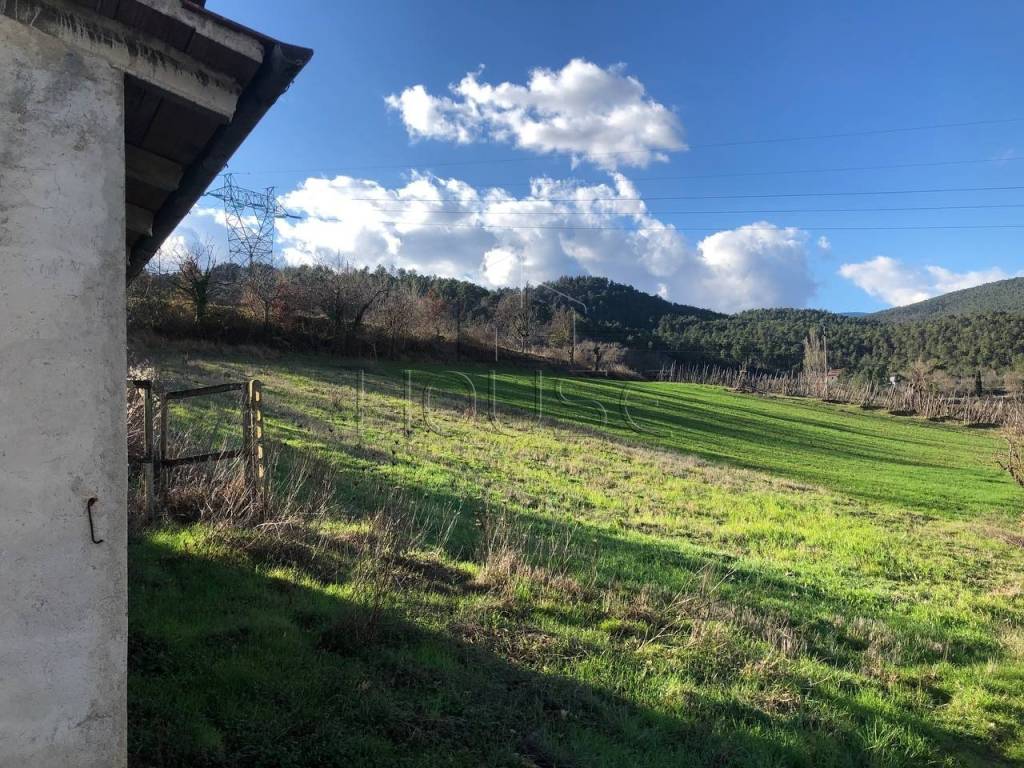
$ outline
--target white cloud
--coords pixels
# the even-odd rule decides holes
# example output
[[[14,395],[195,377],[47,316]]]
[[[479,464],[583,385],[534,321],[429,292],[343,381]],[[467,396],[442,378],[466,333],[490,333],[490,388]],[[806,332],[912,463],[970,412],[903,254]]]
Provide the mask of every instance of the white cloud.
[[[832,245],[830,241],[827,236],[821,235],[816,242],[818,249],[824,253],[830,253],[832,249]]]
[[[567,274],[599,274],[678,302],[730,311],[762,306],[804,306],[814,290],[806,257],[808,236],[803,231],[762,222],[715,234],[692,247],[679,231],[652,216],[628,178],[615,173],[609,183],[587,185],[542,177],[532,180],[530,192],[518,198],[499,188],[477,189],[460,180],[417,175],[400,188],[386,188],[374,181],[342,176],[331,179],[310,179],[280,199],[285,207],[304,218],[277,222],[281,253],[290,264],[309,263],[329,251],[359,266],[398,268],[471,280],[493,287],[548,280]]]
[[[186,233],[176,230],[173,234],[164,241],[158,252],[172,257],[187,247],[191,239]]]
[[[181,253],[195,239],[190,232],[179,227],[174,233],[165,240],[153,258],[148,267],[152,271],[163,272],[175,269]]]
[[[1011,276],[998,267],[985,270],[956,273],[940,266],[928,266],[926,269],[932,280],[935,288],[939,294],[974,287],[986,283],[1006,279]]]
[[[899,306],[924,300],[947,292],[969,288],[989,282],[1005,279],[1011,276],[998,267],[989,269],[957,273],[939,266],[926,266],[922,268],[904,265],[901,261],[885,256],[879,256],[864,262],[843,264],[839,271],[840,275],[851,281],[864,291],[892,306]]]
[[[518,147],[540,153],[559,152],[586,159],[607,170],[623,166],[646,166],[653,160],[667,160],[665,152],[685,149],[680,121],[670,109],[646,96],[644,86],[634,77],[625,74],[621,65],[605,69],[583,59],[572,59],[562,70],[535,69],[525,85],[504,82],[495,86],[478,80],[480,73],[469,73],[457,84],[450,85],[451,96],[433,96],[420,84],[386,97],[387,106],[399,112],[410,136],[466,143],[485,140],[514,144]]]
[[[508,285],[517,282],[515,272],[519,262],[518,254],[505,248],[493,248],[485,253],[481,267],[481,275],[485,283],[494,286]]]
[[[710,273],[705,279],[705,292],[716,297],[714,307],[731,310],[759,307],[788,306],[803,306],[816,289],[808,265],[805,231],[794,228],[781,228],[763,221],[732,230],[716,233],[702,240],[698,246],[702,261]]]

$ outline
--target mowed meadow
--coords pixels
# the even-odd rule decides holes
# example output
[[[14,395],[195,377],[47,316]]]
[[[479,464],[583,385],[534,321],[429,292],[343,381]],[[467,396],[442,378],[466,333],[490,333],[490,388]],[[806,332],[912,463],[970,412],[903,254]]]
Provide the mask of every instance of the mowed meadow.
[[[811,401],[759,397],[693,385],[581,379],[503,369],[360,364],[310,356],[247,357],[212,349],[150,356],[164,388],[261,378],[279,514],[227,521],[183,497],[166,519],[137,526],[130,546],[129,747],[134,766],[1008,766],[1024,764],[1024,495],[995,463],[1001,446],[997,433]],[[237,430],[237,414],[222,399],[176,405],[172,420],[192,443],[216,447]]]

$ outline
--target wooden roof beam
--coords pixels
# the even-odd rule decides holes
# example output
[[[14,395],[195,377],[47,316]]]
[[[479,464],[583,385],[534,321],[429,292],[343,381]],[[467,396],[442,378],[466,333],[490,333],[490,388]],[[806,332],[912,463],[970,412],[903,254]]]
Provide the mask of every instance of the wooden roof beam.
[[[183,23],[194,30],[196,34],[257,63],[263,62],[264,52],[263,44],[251,34],[238,31],[218,22],[208,14],[196,13],[178,0],[133,0],[159,13]]]
[[[126,173],[128,177],[145,183],[162,191],[169,192],[178,188],[183,174],[183,168],[179,164],[134,145],[126,145]]]
[[[153,227],[153,213],[139,206],[131,204],[126,204],[126,229],[130,232],[145,236],[151,236]]]
[[[183,100],[215,114],[227,122],[233,117],[242,88],[232,79],[207,67],[163,42],[150,38],[114,20],[106,18],[68,0],[18,0],[18,2],[0,2],[0,13],[106,61],[112,66]]]

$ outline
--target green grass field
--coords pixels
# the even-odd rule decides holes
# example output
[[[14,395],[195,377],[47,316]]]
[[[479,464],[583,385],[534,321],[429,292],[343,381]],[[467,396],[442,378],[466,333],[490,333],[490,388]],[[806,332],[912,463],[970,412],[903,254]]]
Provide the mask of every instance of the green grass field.
[[[457,374],[438,368],[366,367],[360,395],[358,367],[323,358],[287,357],[259,360],[195,352],[156,360],[162,378],[177,385],[259,376],[265,384],[268,435],[275,443],[279,475],[302,463],[330,485],[338,512],[308,521],[288,539],[201,522],[168,524],[139,533],[130,545],[130,752],[135,766],[989,766],[1024,764],[1024,496],[994,462],[1000,444],[996,434],[828,404],[750,396],[688,385],[543,378],[540,419],[532,375],[467,367]],[[400,551],[388,549],[386,581],[371,561],[385,518],[427,531]],[[221,403],[176,410],[176,422],[226,436],[235,424]]]

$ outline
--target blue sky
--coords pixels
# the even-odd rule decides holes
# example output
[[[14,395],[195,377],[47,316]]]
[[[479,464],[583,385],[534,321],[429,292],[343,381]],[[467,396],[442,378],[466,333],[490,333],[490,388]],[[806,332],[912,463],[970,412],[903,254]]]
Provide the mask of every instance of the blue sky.
[[[1022,98],[1024,3],[754,3],[750,2],[638,3],[329,2],[252,0],[208,0],[209,8],[281,39],[316,49],[311,64],[232,160],[239,184],[274,187],[306,220],[279,230],[280,253],[290,261],[314,260],[333,250],[352,263],[396,265],[475,279],[486,284],[548,279],[564,271],[603,274],[675,300],[730,310],[782,304],[865,312],[1024,270],[1023,229],[881,229],[881,227],[1024,225],[1023,207],[956,208],[1024,203],[1024,189],[845,196],[838,192],[1024,186],[1024,120],[796,141],[763,140],[1024,117]],[[219,237],[211,211],[198,211],[183,229]],[[812,208],[936,207],[944,210],[810,212]]]

